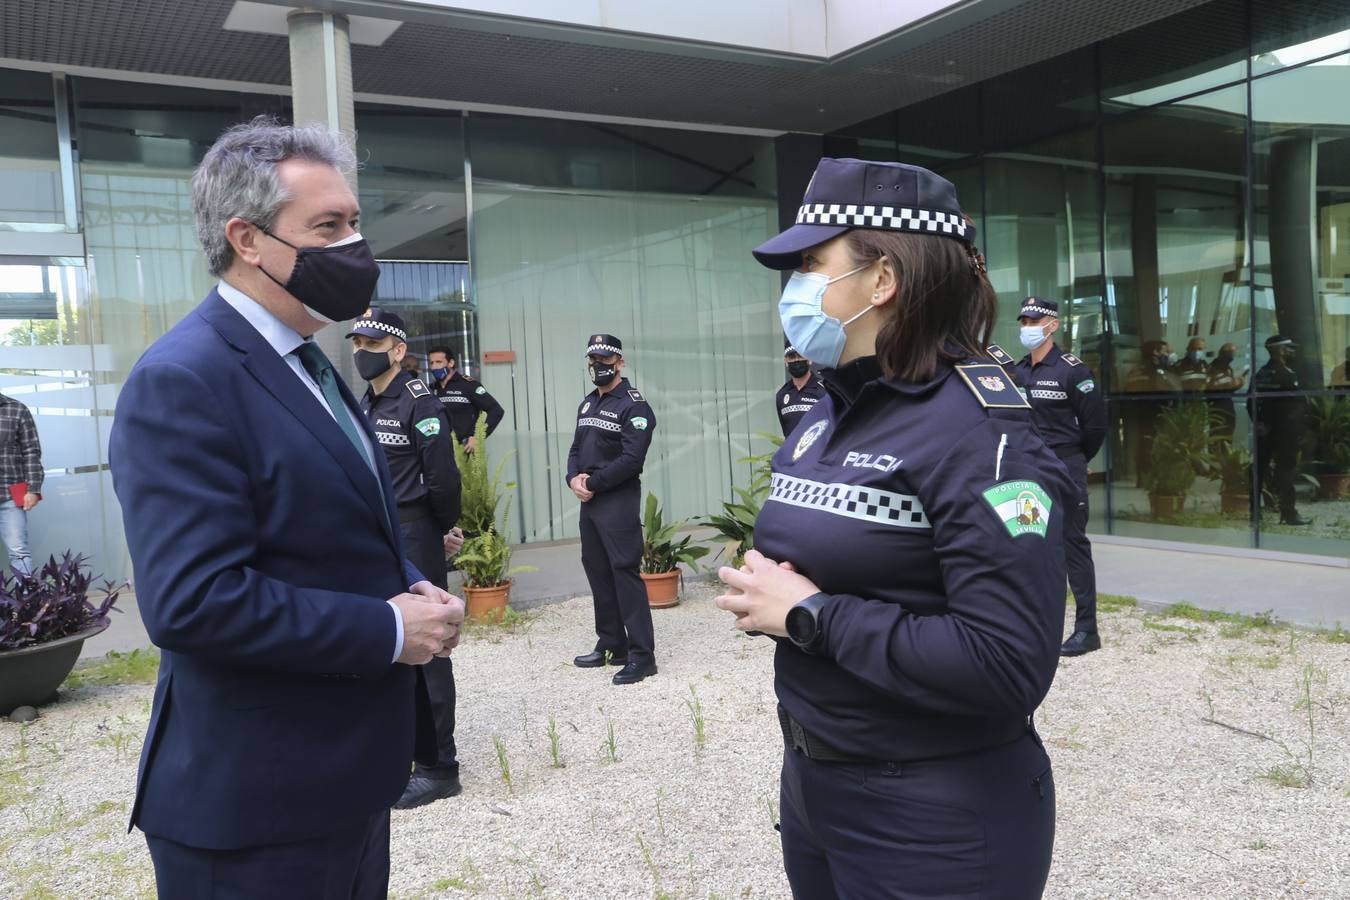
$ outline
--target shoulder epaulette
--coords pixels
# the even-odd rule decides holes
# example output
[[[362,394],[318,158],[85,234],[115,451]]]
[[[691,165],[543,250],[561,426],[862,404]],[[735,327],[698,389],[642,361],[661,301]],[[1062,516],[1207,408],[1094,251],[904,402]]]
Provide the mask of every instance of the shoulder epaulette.
[[[1015,365],[1015,360],[997,344],[991,344],[986,349],[987,353],[997,362],[1002,366]]]
[[[636,402],[640,402],[644,400],[642,394],[637,389],[629,389],[628,394],[631,400]]]
[[[415,398],[429,396],[431,392],[424,382],[416,378],[408,380],[407,387],[408,392]]]
[[[1071,366],[1077,366],[1082,364],[1082,361],[1073,355],[1067,352],[1062,353],[1062,358]]]
[[[956,365],[955,369],[984,408],[1029,408],[1029,404],[1000,366],[991,363]]]

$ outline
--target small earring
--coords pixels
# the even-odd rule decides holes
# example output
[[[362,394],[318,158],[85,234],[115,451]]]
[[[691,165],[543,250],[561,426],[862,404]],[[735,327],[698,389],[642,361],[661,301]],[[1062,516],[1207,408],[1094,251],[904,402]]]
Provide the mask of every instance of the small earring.
[[[872,294],[872,300],[876,300],[880,298],[880,294],[879,292]]]

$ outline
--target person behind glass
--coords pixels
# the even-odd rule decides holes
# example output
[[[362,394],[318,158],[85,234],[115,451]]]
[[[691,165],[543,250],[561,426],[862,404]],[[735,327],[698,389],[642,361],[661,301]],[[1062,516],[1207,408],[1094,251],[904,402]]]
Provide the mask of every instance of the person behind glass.
[[[1272,496],[1278,507],[1281,524],[1300,526],[1311,524],[1311,520],[1302,518],[1296,508],[1295,482],[1304,399],[1290,394],[1299,390],[1298,376],[1292,367],[1297,345],[1292,339],[1276,334],[1266,339],[1265,347],[1271,357],[1256,373],[1253,382],[1254,390],[1260,395],[1272,394],[1276,396],[1259,396],[1254,417],[1256,437],[1256,467],[1262,494],[1268,505]]]
[[[421,369],[418,357],[416,353],[408,351],[400,362],[401,369],[409,373],[416,378],[420,378],[421,373]]]
[[[639,479],[656,425],[656,418],[645,398],[622,375],[625,363],[619,338],[601,333],[590,336],[586,348],[588,370],[595,389],[586,396],[578,408],[575,434],[568,456],[566,483],[581,503],[580,520],[582,562],[592,594],[597,642],[593,651],[573,659],[577,667],[623,666],[612,678],[614,684],[634,684],[658,672],[654,651],[654,629],[645,586],[638,574],[644,545],[639,510],[641,491]]]
[[[796,349],[789,345],[784,352],[784,363],[788,373],[788,378],[777,393],[777,413],[784,438],[788,437],[801,419],[824,395],[824,385],[811,373],[811,361],[802,356]]]
[[[33,572],[28,541],[27,515],[40,503],[44,477],[38,433],[31,411],[18,400],[0,393],[0,542],[4,543],[13,573],[30,576]]]
[[[460,515],[461,481],[450,445],[452,439],[442,406],[422,381],[401,365],[407,357],[407,329],[400,315],[373,306],[354,322],[349,334],[356,371],[369,386],[359,402],[388,463],[397,504],[399,532],[408,558],[428,580],[443,590],[447,587],[446,552],[457,549],[461,539],[454,526]],[[408,784],[394,809],[410,809],[462,792],[454,735],[456,694],[452,664],[449,656],[437,657],[422,665],[436,731],[437,753],[435,763],[418,763]]]
[[[1141,343],[1139,363],[1125,375],[1124,391],[1134,394],[1174,394],[1180,391],[1180,382],[1172,367],[1172,356],[1169,344],[1163,340],[1152,340]],[[1150,398],[1131,400],[1121,405],[1126,422],[1126,434],[1135,437],[1134,460],[1137,486],[1146,487],[1152,467],[1152,447],[1158,417],[1171,400],[1155,396]]]
[[[1064,465],[1039,436],[1027,403],[985,351],[996,316],[997,298],[952,183],[924,169],[903,164],[827,158],[819,161],[794,226],[754,250],[757,260],[773,269],[795,269],[779,303],[781,321],[792,345],[819,365],[827,393],[772,458],[772,488],[755,525],[755,546],[742,566],[718,571],[728,590],[715,601],[736,616],[735,627],[775,638],[775,684],[785,745],[780,805],[783,860],[794,896],[805,899],[939,896],[1025,898],[1040,896],[1051,863],[1056,795],[1048,757],[1029,719],[1055,677],[1064,617],[1063,522],[1077,492]]]
[[[1062,352],[1052,340],[1060,325],[1057,300],[1028,297],[1023,301],[1018,320],[1021,327],[1021,343],[1031,351],[1016,367],[1029,399],[1033,420],[1045,441],[1067,468],[1076,490],[1063,522],[1067,571],[1076,606],[1075,626],[1071,635],[1062,645],[1061,656],[1078,656],[1101,648],[1097,626],[1095,573],[1090,544],[1086,534],[1089,515],[1087,465],[1101,447],[1107,433],[1106,406],[1090,369],[1072,354]]]
[[[1237,348],[1233,342],[1225,342],[1220,348],[1216,356],[1207,369],[1207,381],[1206,388],[1211,416],[1211,438],[1232,442],[1235,433],[1236,417],[1233,395],[1245,386],[1247,372],[1236,374],[1233,369]]]
[[[1207,343],[1204,338],[1194,337],[1189,340],[1184,358],[1175,367],[1174,372],[1179,381],[1181,390],[1188,393],[1198,393],[1206,390],[1208,383],[1208,366],[1205,356]]]
[[[1350,389],[1350,347],[1346,347],[1344,360],[1332,369],[1329,380],[1329,387],[1334,390],[1339,391]]]
[[[480,414],[486,413],[486,434],[491,435],[504,417],[504,409],[482,384],[458,371],[456,354],[446,346],[440,346],[430,349],[428,356],[433,391],[445,408],[454,436],[464,447],[467,454],[476,450],[475,425]]]

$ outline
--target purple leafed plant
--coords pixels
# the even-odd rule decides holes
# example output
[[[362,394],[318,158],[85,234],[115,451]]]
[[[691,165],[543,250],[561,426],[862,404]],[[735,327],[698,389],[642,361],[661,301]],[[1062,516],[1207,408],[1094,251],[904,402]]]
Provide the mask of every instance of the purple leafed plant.
[[[53,556],[35,575],[27,576],[15,571],[0,574],[0,652],[37,645],[79,633],[105,620],[126,584],[119,586],[108,580],[102,587],[105,597],[96,605],[87,598],[92,579],[85,571],[86,557],[67,551],[59,562]]]

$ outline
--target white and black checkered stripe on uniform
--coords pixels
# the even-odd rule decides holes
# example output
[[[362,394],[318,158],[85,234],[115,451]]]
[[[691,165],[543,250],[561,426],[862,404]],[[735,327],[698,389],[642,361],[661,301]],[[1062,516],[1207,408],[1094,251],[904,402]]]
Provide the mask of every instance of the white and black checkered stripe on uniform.
[[[407,335],[405,331],[391,325],[372,319],[365,319],[354,322],[353,328],[373,328],[391,334],[403,341],[407,342]]]
[[[379,444],[389,446],[411,446],[411,441],[407,435],[401,434],[376,431],[375,436]]]
[[[813,409],[815,405],[814,403],[804,403],[800,404],[787,405],[781,408],[780,412],[784,413],[807,412]]]
[[[439,394],[440,400],[444,403],[463,403],[467,404],[472,402],[470,398],[461,394],[451,393]]]
[[[618,432],[622,431],[620,423],[606,419],[597,417],[586,417],[578,420],[578,427],[594,427],[609,431]]]
[[[1021,307],[1019,317],[1046,316],[1058,318],[1057,311],[1041,306],[1034,304]]]
[[[621,349],[607,344],[591,344],[586,351],[587,355],[597,354],[610,355],[622,355]]]
[[[939,211],[888,206],[838,204],[809,204],[800,207],[796,220],[797,224],[841,225],[855,227],[882,228],[896,230],[937,233],[965,237],[967,230],[966,222],[961,215]]]
[[[919,499],[915,496],[866,487],[837,483],[826,483],[779,474],[773,475],[769,500],[795,506],[819,510],[841,516],[902,528],[927,529],[931,528]]]
[[[1037,399],[1064,400],[1068,398],[1067,392],[1063,391],[1039,389],[1030,389],[1028,392],[1031,397]]]

